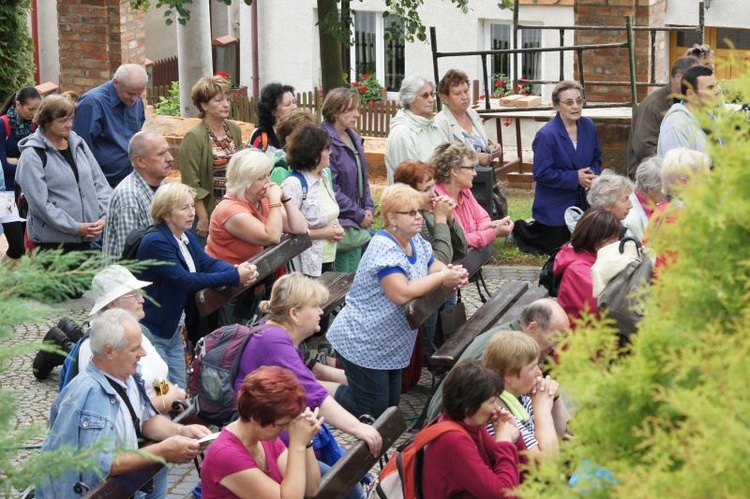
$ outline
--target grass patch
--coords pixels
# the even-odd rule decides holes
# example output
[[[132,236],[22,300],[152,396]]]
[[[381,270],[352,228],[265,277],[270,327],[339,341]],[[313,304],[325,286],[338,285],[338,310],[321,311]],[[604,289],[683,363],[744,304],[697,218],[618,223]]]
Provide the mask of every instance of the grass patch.
[[[547,255],[538,255],[521,252],[515,244],[507,245],[505,237],[495,241],[495,255],[490,263],[494,265],[542,266],[547,259]],[[534,195],[533,191],[522,189],[506,189],[506,195],[508,206],[508,212],[512,221],[530,219],[532,215],[532,207]]]
[[[514,245],[506,245],[506,239],[502,238],[495,241],[495,256],[488,262],[493,265],[542,266],[547,259],[546,255],[539,255],[523,253]],[[506,189],[509,215],[512,221],[529,219],[532,215],[532,207],[534,195],[533,191],[522,189]],[[374,184],[371,188],[371,195],[376,206],[376,214],[373,226],[376,230],[382,228],[382,222],[380,216],[379,201],[384,185]]]

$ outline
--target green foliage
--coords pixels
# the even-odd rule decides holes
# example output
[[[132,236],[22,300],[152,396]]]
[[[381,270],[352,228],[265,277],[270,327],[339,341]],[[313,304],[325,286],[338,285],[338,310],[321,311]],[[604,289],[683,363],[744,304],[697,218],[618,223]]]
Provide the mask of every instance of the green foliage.
[[[744,113],[723,113],[716,122],[705,119],[703,125],[711,129],[713,169],[709,178],[694,178],[680,195],[685,207],[678,210],[674,223],[662,224],[649,239],[656,252],[672,251],[677,259],[666,268],[661,268],[646,300],[646,316],[627,356],[616,355],[614,330],[601,322],[592,322],[580,327],[565,340],[566,348],[554,373],[577,409],[571,425],[575,436],[572,442],[562,446],[560,459],[546,463],[521,486],[521,497],[567,497],[583,495],[595,497],[673,497],[690,498],[746,496],[750,474],[750,399],[746,387],[748,356],[750,349],[750,217],[750,176],[747,172],[747,159],[750,155],[750,126]],[[615,482],[600,481],[597,488],[590,473],[576,489],[569,488],[566,479],[584,460],[613,472]],[[744,78],[737,87],[747,96],[750,89],[750,78]]]
[[[169,91],[169,95],[166,97],[163,96],[159,98],[159,101],[155,104],[154,109],[155,114],[167,116],[180,116],[180,88],[179,81],[172,81]]]
[[[30,6],[30,0],[7,0],[0,3],[0,103],[22,87],[33,83],[34,66],[32,53],[33,49],[31,38],[28,29],[27,18]]]
[[[366,73],[361,75],[361,79],[352,83],[352,87],[356,88],[360,95],[361,103],[377,102],[382,101],[382,89],[374,73]]]

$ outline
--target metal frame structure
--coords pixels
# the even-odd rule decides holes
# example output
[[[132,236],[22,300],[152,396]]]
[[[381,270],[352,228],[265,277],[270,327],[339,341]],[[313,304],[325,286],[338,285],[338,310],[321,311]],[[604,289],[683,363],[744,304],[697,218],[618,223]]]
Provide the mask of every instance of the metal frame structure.
[[[705,8],[703,0],[699,4],[699,24],[691,26],[654,27],[648,26],[634,26],[632,16],[625,16],[625,26],[544,26],[519,24],[519,0],[514,0],[513,21],[513,29],[514,47],[518,47],[519,30],[527,28],[559,31],[560,47],[498,49],[494,50],[450,52],[440,52],[437,48],[436,31],[434,27],[430,28],[431,47],[435,82],[439,82],[438,59],[449,57],[472,56],[481,56],[482,64],[484,95],[490,96],[487,56],[510,53],[515,76],[513,88],[517,88],[518,84],[553,84],[565,79],[563,58],[560,56],[559,79],[554,81],[546,80],[531,80],[518,78],[519,54],[528,53],[575,51],[577,59],[578,79],[584,90],[584,98],[586,85],[607,86],[629,86],[631,95],[630,106],[634,109],[637,105],[637,86],[660,86],[664,84],[655,81],[655,39],[657,32],[697,32],[703,42],[705,22]],[[626,48],[628,52],[630,79],[624,82],[612,81],[586,81],[585,77],[583,51],[589,50],[612,49]],[[564,45],[565,34],[567,30],[576,31],[605,30],[626,32],[626,41],[618,43]],[[648,82],[636,82],[635,59],[635,31],[648,31],[650,35],[650,77]],[[601,103],[587,103],[588,108],[602,108],[621,107],[628,103],[600,102]],[[485,109],[477,109],[478,113],[487,112],[498,113],[516,111],[516,109],[491,109],[489,98],[485,98]],[[534,110],[551,110],[550,106],[538,106]]]

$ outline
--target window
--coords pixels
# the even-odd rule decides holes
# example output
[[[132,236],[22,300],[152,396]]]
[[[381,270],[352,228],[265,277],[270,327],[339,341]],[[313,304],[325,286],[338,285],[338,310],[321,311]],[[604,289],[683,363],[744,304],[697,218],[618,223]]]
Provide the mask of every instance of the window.
[[[513,41],[511,25],[491,23],[489,33],[491,50],[499,50],[513,48]],[[537,80],[541,79],[541,53],[524,53],[519,56],[520,66],[520,74],[517,76],[521,79]],[[508,77],[511,83],[516,76],[512,66],[512,54],[498,54],[491,57],[490,71],[493,76],[493,85],[495,84],[497,75],[502,75]],[[519,33],[519,48],[541,48],[541,29],[521,29]],[[531,93],[539,95],[540,91],[540,85],[531,85]]]
[[[351,63],[352,73],[350,77],[352,81],[360,79],[361,75],[375,73],[380,84],[388,90],[394,92],[398,91],[404,76],[404,39],[402,30],[396,37],[390,36],[387,40],[385,35],[390,29],[395,20],[390,17],[383,18],[381,12],[354,11],[354,38],[351,53]]]

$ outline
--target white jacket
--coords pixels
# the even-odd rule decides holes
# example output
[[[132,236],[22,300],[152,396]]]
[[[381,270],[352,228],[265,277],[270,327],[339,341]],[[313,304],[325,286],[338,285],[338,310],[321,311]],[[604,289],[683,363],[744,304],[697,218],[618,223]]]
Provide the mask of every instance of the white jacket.
[[[387,172],[387,181],[390,186],[393,182],[393,173],[400,163],[406,160],[415,160],[427,162],[431,157],[436,146],[451,139],[443,133],[435,122],[434,118],[424,118],[404,109],[400,109],[390,122],[390,132],[387,139],[385,160]]]

